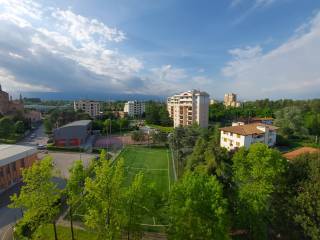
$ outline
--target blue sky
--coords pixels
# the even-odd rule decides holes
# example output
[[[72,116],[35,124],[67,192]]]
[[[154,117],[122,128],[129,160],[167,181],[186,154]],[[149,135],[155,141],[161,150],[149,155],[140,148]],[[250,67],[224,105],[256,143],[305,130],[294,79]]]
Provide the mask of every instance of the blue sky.
[[[0,0],[0,82],[4,89],[16,95],[21,92],[29,95],[52,96],[65,96],[97,98],[119,95],[146,95],[167,96],[173,93],[195,88],[207,91],[212,98],[221,99],[226,92],[237,92],[242,100],[266,98],[311,98],[320,96],[320,2],[316,0],[193,0],[102,0],[98,1],[24,0]]]

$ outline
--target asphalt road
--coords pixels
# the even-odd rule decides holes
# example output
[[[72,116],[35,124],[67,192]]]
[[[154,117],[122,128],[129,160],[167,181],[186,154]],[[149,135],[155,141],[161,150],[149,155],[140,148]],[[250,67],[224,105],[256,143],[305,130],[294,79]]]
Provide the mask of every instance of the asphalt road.
[[[38,127],[38,128],[33,131],[21,141],[17,144],[32,146],[36,146],[39,144],[46,145],[48,140],[48,138],[46,134],[45,133],[43,124]]]

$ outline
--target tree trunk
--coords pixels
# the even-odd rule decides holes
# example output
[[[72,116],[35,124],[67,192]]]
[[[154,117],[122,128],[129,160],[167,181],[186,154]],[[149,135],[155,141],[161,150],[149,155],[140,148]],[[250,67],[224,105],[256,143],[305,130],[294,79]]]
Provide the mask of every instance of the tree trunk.
[[[53,221],[54,234],[55,240],[58,240],[57,234],[56,225],[55,221]]]
[[[74,236],[73,221],[73,217],[72,208],[71,206],[69,212],[70,216],[70,220],[71,234],[72,240],[74,240]]]

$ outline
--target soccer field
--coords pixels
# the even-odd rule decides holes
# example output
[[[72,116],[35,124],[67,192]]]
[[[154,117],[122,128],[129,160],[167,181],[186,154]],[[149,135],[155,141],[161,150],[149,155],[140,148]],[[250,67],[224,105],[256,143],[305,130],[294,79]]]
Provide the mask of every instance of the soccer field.
[[[172,183],[171,159],[169,151],[167,148],[156,148],[137,146],[127,146],[121,153],[118,157],[118,159],[123,158],[126,171],[126,183],[130,184],[134,177],[139,171],[143,172],[146,180],[151,183],[154,183],[156,187],[159,191],[159,193],[168,193],[170,186]]]

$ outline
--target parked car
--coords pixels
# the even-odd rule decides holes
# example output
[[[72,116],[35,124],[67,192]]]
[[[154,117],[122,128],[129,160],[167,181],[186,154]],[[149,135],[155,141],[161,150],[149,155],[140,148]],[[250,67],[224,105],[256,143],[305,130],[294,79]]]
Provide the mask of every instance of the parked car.
[[[38,144],[37,147],[38,150],[45,150],[46,148],[46,146],[42,144]]]

